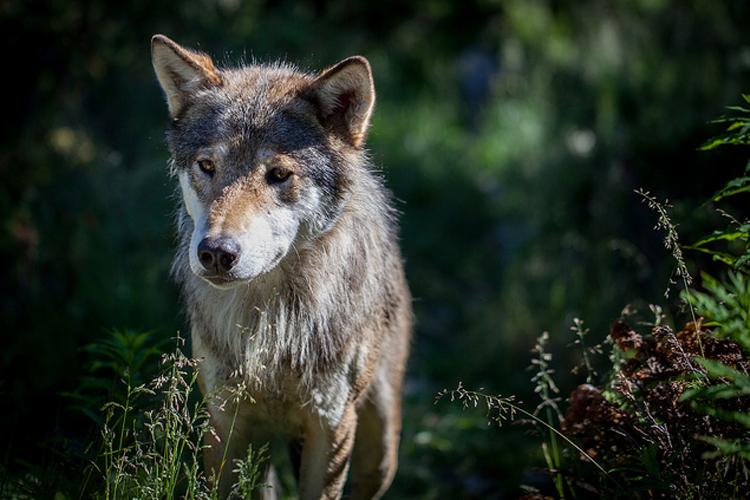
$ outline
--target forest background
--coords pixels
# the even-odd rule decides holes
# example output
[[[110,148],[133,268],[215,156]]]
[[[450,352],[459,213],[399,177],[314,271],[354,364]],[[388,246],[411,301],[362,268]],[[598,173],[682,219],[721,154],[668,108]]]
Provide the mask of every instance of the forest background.
[[[671,203],[682,241],[691,242],[710,232],[721,215],[700,205],[746,165],[748,152],[730,148],[699,153],[699,145],[720,130],[709,122],[750,91],[750,2],[691,0],[554,1],[534,0],[302,1],[222,0],[148,1],[4,0],[0,6],[0,26],[5,42],[6,89],[0,126],[0,394],[6,402],[0,416],[0,476],[7,481],[26,476],[51,485],[49,492],[70,490],[97,422],[92,393],[81,381],[92,375],[92,348],[112,331],[149,332],[143,373],[159,359],[149,350],[185,331],[185,319],[168,273],[173,247],[174,183],[167,177],[164,135],[169,116],[150,64],[150,36],[159,32],[233,66],[245,61],[287,60],[316,71],[353,54],[363,54],[372,64],[379,97],[367,146],[399,202],[402,244],[418,320],[407,382],[401,465],[392,498],[495,498],[516,492],[520,484],[547,484],[538,438],[522,425],[487,426],[484,413],[433,400],[441,389],[464,385],[518,398],[531,412],[538,403],[528,368],[537,337],[547,331],[563,399],[582,380],[569,372],[581,359],[572,349],[574,318],[583,318],[593,344],[603,340],[625,306],[648,315],[650,304],[662,304],[670,320],[682,314],[677,293],[664,296],[676,266],[655,227],[657,216],[634,191],[641,188]]]

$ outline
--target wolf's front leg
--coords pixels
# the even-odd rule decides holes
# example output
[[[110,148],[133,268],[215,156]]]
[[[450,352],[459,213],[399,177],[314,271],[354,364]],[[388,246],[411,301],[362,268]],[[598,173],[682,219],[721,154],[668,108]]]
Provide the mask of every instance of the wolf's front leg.
[[[203,455],[206,474],[212,479],[213,487],[218,488],[218,498],[224,499],[228,498],[236,481],[233,471],[236,467],[234,462],[238,459],[245,459],[247,455],[247,447],[250,442],[246,427],[235,418],[236,405],[222,408],[216,404],[209,404],[209,410],[210,414],[209,431],[205,434]]]
[[[357,416],[353,405],[348,405],[340,422],[334,428],[325,419],[318,416],[311,416],[307,419],[300,466],[299,495],[299,500],[312,500],[322,499],[331,500],[341,498],[343,488],[348,470],[353,447],[357,420]]]
[[[242,403],[229,404],[225,402],[225,405],[209,404],[210,422],[210,428],[204,437],[204,462],[206,474],[211,477],[220,499],[228,499],[237,482],[237,460],[248,460],[248,447],[252,442],[253,450],[257,452],[264,444],[269,444],[271,436],[258,430],[243,413]],[[263,500],[274,500],[278,498],[279,485],[271,465],[264,464],[266,470],[262,483],[271,487],[257,487],[253,492],[252,499]]]

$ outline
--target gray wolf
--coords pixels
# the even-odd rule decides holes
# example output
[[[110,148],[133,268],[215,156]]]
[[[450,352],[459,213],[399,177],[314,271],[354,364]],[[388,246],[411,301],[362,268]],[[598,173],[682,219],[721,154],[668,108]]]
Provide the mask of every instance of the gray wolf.
[[[181,288],[190,325],[194,356],[202,359],[199,384],[205,395],[244,383],[253,399],[214,401],[209,405],[211,432],[206,435],[204,459],[207,472],[219,478],[220,495],[231,494],[233,460],[245,457],[249,443],[256,449],[280,433],[288,438],[301,499],[340,498],[351,460],[351,498],[379,498],[390,485],[396,470],[401,418],[401,395],[412,322],[411,299],[404,274],[391,195],[373,169],[364,146],[376,97],[370,65],[362,56],[351,57],[317,74],[308,74],[283,63],[217,69],[209,56],[183,47],[161,34],[152,38],[152,62],[167,101],[172,121],[167,133],[171,172],[179,183],[178,246],[172,272]]]

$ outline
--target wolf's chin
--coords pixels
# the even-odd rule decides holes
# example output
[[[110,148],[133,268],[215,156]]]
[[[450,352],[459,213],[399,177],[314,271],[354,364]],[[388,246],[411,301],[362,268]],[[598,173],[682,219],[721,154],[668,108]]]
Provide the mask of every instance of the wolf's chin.
[[[246,286],[253,278],[238,279],[236,278],[225,278],[213,276],[209,277],[205,276],[195,275],[204,281],[208,283],[213,287],[220,290],[230,290],[242,286]]]
[[[261,279],[273,273],[278,267],[282,257],[277,257],[269,265],[258,272],[257,271],[248,276],[231,273],[227,276],[213,275],[206,275],[200,272],[192,271],[195,276],[208,283],[214,288],[220,290],[231,290],[242,286],[246,286],[256,280]]]

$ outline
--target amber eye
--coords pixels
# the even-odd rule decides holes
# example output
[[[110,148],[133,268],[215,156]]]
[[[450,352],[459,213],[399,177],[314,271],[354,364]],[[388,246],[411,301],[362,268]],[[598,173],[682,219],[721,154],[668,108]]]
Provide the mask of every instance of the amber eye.
[[[197,161],[199,168],[205,173],[211,176],[215,173],[215,167],[213,161],[209,159],[202,159]]]
[[[278,182],[282,182],[288,179],[291,175],[291,171],[278,167],[274,167],[270,172],[271,180]]]

